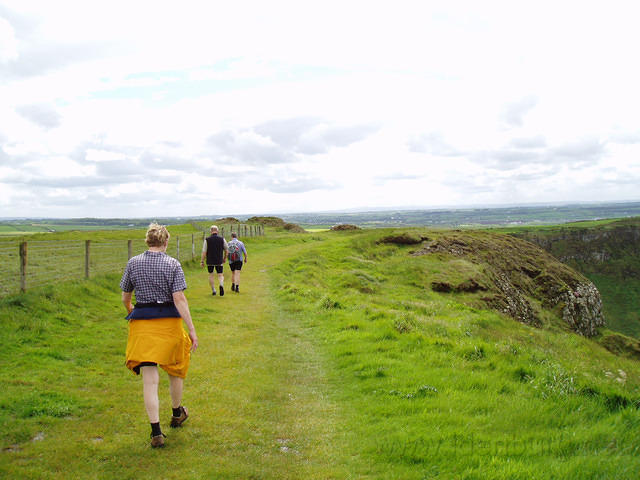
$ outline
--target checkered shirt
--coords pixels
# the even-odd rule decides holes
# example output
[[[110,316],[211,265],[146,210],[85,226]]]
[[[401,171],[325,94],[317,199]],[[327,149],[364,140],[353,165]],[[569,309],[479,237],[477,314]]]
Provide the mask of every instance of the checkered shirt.
[[[136,302],[141,303],[172,302],[174,292],[185,290],[187,286],[183,270],[179,261],[162,252],[147,251],[139,255],[132,257],[127,264],[120,283],[120,287],[123,292],[131,292],[135,290]]]

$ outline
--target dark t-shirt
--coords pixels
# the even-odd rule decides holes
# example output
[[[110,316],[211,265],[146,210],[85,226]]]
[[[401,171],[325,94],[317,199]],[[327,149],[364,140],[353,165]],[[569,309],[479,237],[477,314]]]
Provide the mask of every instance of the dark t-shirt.
[[[206,238],[207,248],[207,265],[223,265],[223,253],[225,250],[225,242],[224,238],[216,234],[214,234]]]

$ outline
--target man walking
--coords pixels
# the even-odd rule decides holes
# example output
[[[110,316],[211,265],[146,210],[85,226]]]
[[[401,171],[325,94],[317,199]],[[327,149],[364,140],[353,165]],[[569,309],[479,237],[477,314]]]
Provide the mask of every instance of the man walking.
[[[240,274],[243,263],[242,259],[244,254],[244,263],[247,263],[247,252],[244,243],[239,240],[236,233],[232,231],[231,235],[232,239],[228,244],[228,252],[229,264],[232,274],[232,290],[239,294],[239,288]]]
[[[215,278],[217,272],[219,282],[219,288],[220,296],[224,296],[224,284],[223,265],[227,259],[228,245],[225,239],[217,234],[219,231],[217,225],[212,225],[210,228],[211,235],[205,239],[203,245],[201,266],[204,267],[206,261],[207,268],[209,273],[209,281],[212,291],[212,295],[216,295]]]

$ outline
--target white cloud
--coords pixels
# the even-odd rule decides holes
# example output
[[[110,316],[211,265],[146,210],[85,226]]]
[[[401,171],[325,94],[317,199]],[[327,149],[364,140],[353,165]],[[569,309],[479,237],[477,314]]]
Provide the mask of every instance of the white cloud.
[[[639,197],[631,186],[640,178],[640,98],[636,93],[640,69],[633,60],[640,33],[635,24],[640,8],[631,3],[459,1],[442,5],[408,0],[392,3],[329,0],[317,3],[287,1],[257,2],[108,2],[0,0],[0,184],[6,193],[2,210],[25,214],[120,216],[128,201],[135,203],[134,215],[265,212],[289,210],[323,210],[358,206],[433,205],[538,201],[595,200],[620,200]]]
[[[12,26],[8,21],[0,16],[0,64],[5,64],[18,58],[17,40]]]
[[[45,129],[50,129],[59,126],[61,122],[61,116],[56,110],[49,105],[43,104],[32,104],[30,105],[21,105],[16,107],[16,112],[28,120]]]
[[[514,127],[519,127],[523,126],[524,118],[525,115],[537,105],[537,98],[531,95],[507,105],[503,113],[503,119],[507,125]]]

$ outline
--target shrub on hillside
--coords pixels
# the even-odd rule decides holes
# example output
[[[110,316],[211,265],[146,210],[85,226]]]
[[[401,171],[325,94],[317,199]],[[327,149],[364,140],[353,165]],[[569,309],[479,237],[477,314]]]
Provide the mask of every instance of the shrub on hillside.
[[[265,226],[278,227],[283,227],[285,223],[284,220],[278,217],[262,216],[255,216],[248,219],[246,223],[257,223]]]
[[[384,243],[388,244],[407,245],[413,245],[422,243],[424,240],[428,240],[428,238],[413,234],[405,232],[403,233],[384,237],[377,241],[378,244]]]
[[[330,231],[341,231],[354,230],[358,230],[361,228],[357,226],[350,224],[338,224],[340,225],[335,225],[331,227]]]
[[[283,226],[284,229],[293,233],[306,233],[305,229],[296,224],[290,223],[285,223]]]

